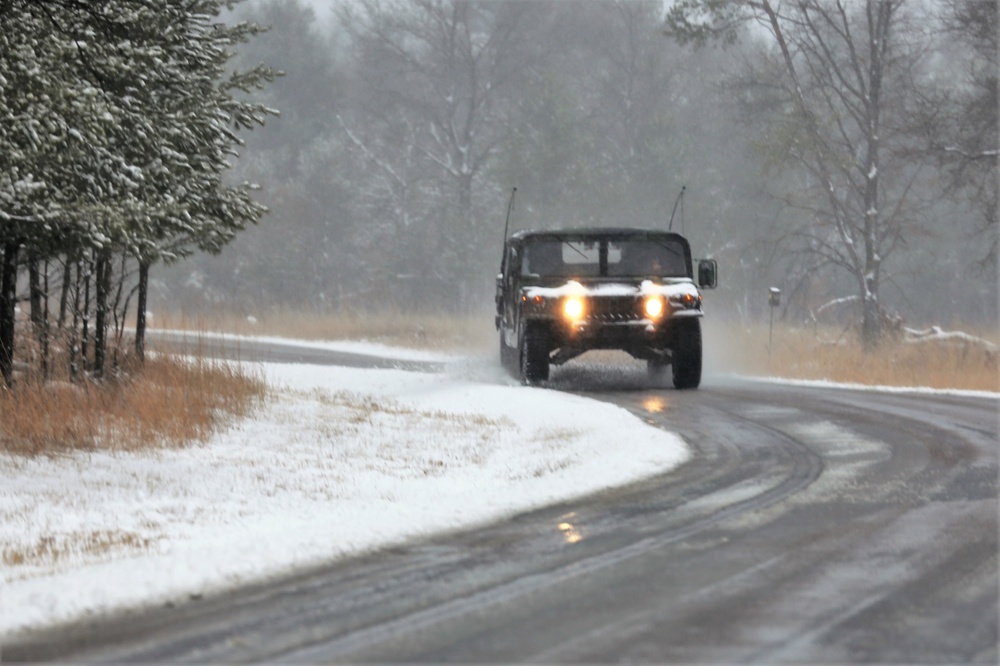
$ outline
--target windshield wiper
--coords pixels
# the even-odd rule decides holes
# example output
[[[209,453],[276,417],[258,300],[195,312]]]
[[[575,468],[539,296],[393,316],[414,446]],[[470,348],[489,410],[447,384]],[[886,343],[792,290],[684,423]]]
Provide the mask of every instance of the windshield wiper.
[[[675,255],[685,259],[684,253],[675,246],[673,245],[669,245],[663,242],[656,240],[652,241],[658,245],[669,251]]]
[[[570,241],[562,241],[564,245],[565,245],[574,251],[578,254],[585,259],[589,259],[589,257],[582,251],[578,248],[572,245]]]

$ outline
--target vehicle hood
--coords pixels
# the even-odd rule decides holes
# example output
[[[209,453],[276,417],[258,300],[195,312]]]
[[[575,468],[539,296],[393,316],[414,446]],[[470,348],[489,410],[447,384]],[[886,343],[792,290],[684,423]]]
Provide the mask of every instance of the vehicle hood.
[[[686,294],[699,295],[697,288],[690,278],[667,278],[662,281],[644,280],[638,284],[623,282],[582,282],[575,280],[569,280],[557,286],[530,286],[524,288],[524,293],[530,298],[538,297],[547,298],[561,298],[569,296],[602,297],[625,297],[632,296],[641,297],[648,296],[677,297]]]

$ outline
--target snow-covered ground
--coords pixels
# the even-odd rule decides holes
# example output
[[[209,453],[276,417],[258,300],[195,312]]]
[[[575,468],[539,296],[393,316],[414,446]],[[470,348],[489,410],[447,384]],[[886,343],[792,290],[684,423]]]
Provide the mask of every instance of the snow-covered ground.
[[[787,386],[796,386],[816,388],[839,389],[856,391],[918,395],[944,395],[996,399],[1000,399],[1000,393],[991,391],[960,389],[947,389],[912,386],[906,387],[900,386],[876,385],[855,383],[835,382],[827,380],[801,380],[773,377],[752,377],[754,381],[779,384]]]
[[[236,423],[204,445],[143,453],[84,453],[32,460],[0,454],[0,641],[21,631],[118,608],[183,599],[253,580],[260,580],[421,535],[494,521],[520,512],[664,472],[686,460],[689,451],[677,436],[653,427],[620,408],[557,391],[517,386],[491,361],[455,361],[444,374],[268,364],[260,366],[274,388],[273,397],[255,418]],[[434,360],[431,356],[354,344],[327,347],[418,360]]]

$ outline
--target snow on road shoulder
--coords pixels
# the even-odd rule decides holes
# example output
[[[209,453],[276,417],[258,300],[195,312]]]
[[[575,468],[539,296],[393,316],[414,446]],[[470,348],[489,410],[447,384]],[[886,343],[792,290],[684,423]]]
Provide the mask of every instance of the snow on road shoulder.
[[[550,390],[520,387],[480,372],[422,374],[399,371],[270,364],[262,366],[276,396],[261,413],[198,447],[149,453],[82,453],[64,457],[30,459],[0,456],[0,544],[3,566],[0,581],[0,641],[21,631],[128,606],[163,603],[277,575],[418,536],[489,522],[523,511],[661,473],[682,463],[690,455],[682,441],[614,406]]]
[[[284,347],[292,347],[350,353],[392,360],[426,362],[448,362],[458,360],[456,356],[449,353],[424,349],[397,347],[369,341],[338,340],[332,341],[295,339],[273,336],[249,336],[226,333],[165,329],[157,329],[154,333],[198,339],[217,340],[234,345],[237,349],[241,342],[268,343],[278,344]]]
[[[991,391],[960,389],[946,389],[929,387],[909,386],[897,386],[836,382],[828,380],[804,380],[775,377],[755,377],[741,377],[759,382],[813,388],[842,389],[846,390],[883,393],[890,394],[918,394],[936,396],[942,396],[946,395],[968,397],[995,399],[1000,399],[1000,392]],[[737,378],[741,375],[732,375]]]

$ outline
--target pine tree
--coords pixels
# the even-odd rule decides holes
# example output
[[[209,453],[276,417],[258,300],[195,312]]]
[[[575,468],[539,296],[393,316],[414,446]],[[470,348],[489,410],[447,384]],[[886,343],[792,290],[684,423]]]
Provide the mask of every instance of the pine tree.
[[[274,111],[252,101],[249,96],[272,79],[276,72],[262,64],[246,72],[229,71],[234,46],[260,33],[263,28],[247,23],[228,26],[218,21],[221,10],[233,3],[211,0],[176,3],[169,0],[98,0],[91,2],[44,0],[11,0],[0,6],[0,264],[0,374],[9,386],[12,382],[16,272],[22,248],[37,258],[62,257],[68,264],[93,261],[96,292],[95,375],[103,374],[112,256],[126,256],[138,262],[143,289],[151,265],[160,260],[172,261],[197,250],[216,253],[249,223],[257,223],[266,209],[251,198],[252,184],[228,184],[224,178],[240,141],[238,132],[260,126]],[[140,314],[136,348],[142,350],[143,322]]]

